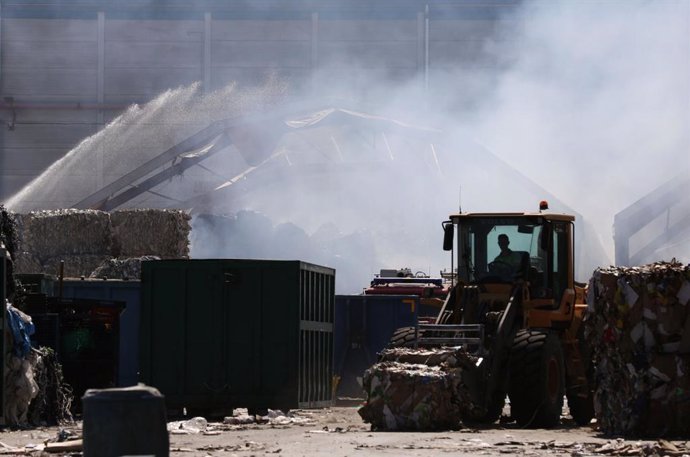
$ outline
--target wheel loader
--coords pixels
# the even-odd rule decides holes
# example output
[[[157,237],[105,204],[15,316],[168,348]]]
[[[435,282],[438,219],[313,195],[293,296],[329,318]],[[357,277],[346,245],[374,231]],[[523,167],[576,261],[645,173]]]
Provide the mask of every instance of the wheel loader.
[[[574,282],[574,216],[549,212],[547,202],[541,202],[539,212],[511,213],[455,213],[444,224],[444,250],[453,251],[455,283],[433,323],[419,323],[414,327],[398,329],[391,339],[390,347],[456,347],[473,356],[477,363],[462,373],[463,382],[475,407],[471,416],[462,420],[491,423],[500,417],[507,394],[510,401],[511,415],[520,427],[554,427],[559,423],[565,396],[572,416],[579,425],[589,423],[593,416],[593,404],[588,374],[590,354],[584,341],[582,321],[585,308],[585,284]]]

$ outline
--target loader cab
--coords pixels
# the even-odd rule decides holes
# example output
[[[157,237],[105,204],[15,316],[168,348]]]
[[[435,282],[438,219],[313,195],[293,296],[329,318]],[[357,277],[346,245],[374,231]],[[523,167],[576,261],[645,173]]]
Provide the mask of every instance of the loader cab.
[[[566,289],[573,287],[573,240],[573,216],[535,213],[478,214],[467,213],[452,215],[445,227],[444,249],[449,247],[449,239],[455,238],[451,249],[456,249],[457,270],[458,280],[466,284],[512,284],[519,280],[527,283],[531,298],[540,300],[542,306],[557,308]],[[501,256],[502,249],[498,239],[508,237],[510,253]]]

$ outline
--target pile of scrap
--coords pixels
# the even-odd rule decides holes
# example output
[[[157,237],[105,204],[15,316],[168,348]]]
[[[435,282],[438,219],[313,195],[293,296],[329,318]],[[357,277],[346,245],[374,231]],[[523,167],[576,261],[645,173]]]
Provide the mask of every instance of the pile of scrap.
[[[391,348],[383,351],[380,355],[380,361],[364,372],[363,385],[368,400],[358,412],[365,422],[370,423],[373,430],[414,430],[423,431],[453,429],[458,428],[463,415],[471,405],[467,391],[462,382],[462,371],[475,365],[476,359],[457,348],[422,349],[402,348]]]
[[[108,263],[113,259],[124,260],[130,258],[139,258],[139,264],[143,256],[154,256],[158,258],[187,258],[189,254],[190,217],[186,212],[177,210],[140,209],[116,211],[111,213],[93,210],[60,209],[62,210],[36,211],[17,216],[19,231],[19,247],[15,265],[15,273],[43,273],[58,274],[62,262],[64,262],[64,275],[68,277],[88,277],[99,267],[103,265],[105,270],[117,274],[122,271],[122,276],[108,277],[135,277],[130,274],[137,269],[136,265]],[[102,270],[96,277],[103,277]]]
[[[72,387],[64,381],[62,367],[54,350],[47,347],[40,347],[32,350],[32,367],[34,379],[38,387],[37,395],[32,400],[27,411],[28,423],[36,425],[59,425],[73,422],[73,417],[71,411],[74,398]]]
[[[103,262],[90,274],[90,278],[111,278],[132,279],[141,277],[141,265],[143,261],[152,260],[158,260],[161,258],[157,256],[142,256],[140,257],[133,257],[121,259],[115,258],[108,259]]]
[[[690,314],[687,309],[690,298],[690,267],[673,261],[631,268],[617,267],[596,269],[590,282],[588,301],[589,309],[585,319],[586,337],[593,350],[596,417],[601,428],[605,433],[629,436],[666,436],[690,434]]]
[[[4,206],[0,204],[0,247],[4,247],[8,252],[12,261],[8,263],[5,273],[5,291],[7,299],[12,300],[14,297],[16,286],[14,278],[14,261],[16,261],[16,257],[19,241],[17,222],[16,218],[14,214],[6,210]]]

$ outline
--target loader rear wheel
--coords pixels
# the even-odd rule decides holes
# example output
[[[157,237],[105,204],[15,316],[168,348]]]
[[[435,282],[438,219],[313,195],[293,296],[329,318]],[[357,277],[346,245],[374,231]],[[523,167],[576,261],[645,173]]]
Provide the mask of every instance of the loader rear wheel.
[[[536,330],[521,330],[516,333],[510,357],[510,381],[509,394],[511,405],[511,414],[519,426],[530,428],[549,428],[558,425],[562,411],[565,392],[565,376],[564,359],[560,340],[557,334],[552,332]]]
[[[402,347],[414,347],[416,339],[415,331],[415,327],[401,327],[394,331],[393,335],[392,335],[387,348]]]

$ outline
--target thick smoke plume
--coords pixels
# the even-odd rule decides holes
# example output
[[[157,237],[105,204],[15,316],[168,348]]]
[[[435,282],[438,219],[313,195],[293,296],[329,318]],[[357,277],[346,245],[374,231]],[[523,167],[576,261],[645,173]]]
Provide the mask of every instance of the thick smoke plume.
[[[461,206],[464,211],[534,211],[540,198],[550,199],[552,210],[577,213],[584,221],[578,225],[578,279],[586,280],[595,267],[613,263],[612,216],[679,173],[688,176],[688,109],[690,97],[690,52],[687,37],[690,8],[686,2],[562,2],[526,2],[499,20],[495,34],[485,38],[480,57],[455,68],[430,67],[428,78],[373,71],[355,55],[340,56],[346,72],[333,65],[317,72],[306,90],[274,82],[248,95],[234,87],[201,97],[196,86],[169,92],[143,107],[134,107],[100,133],[89,138],[8,203],[11,209],[64,206],[79,200],[80,179],[64,190],[50,176],[68,167],[96,169],[98,159],[109,162],[104,184],[127,171],[110,168],[122,163],[142,163],[142,152],[159,153],[217,118],[242,115],[257,105],[275,104],[277,99],[379,115],[374,119],[336,111],[332,121],[283,133],[269,162],[242,176],[250,167],[237,151],[227,151],[209,166],[161,185],[155,192],[173,199],[163,203],[155,194],[135,201],[137,206],[177,204],[241,175],[222,191],[212,193],[193,221],[192,257],[296,258],[336,267],[338,293],[358,292],[380,268],[408,267],[434,274],[450,265],[450,255],[441,251],[441,221]],[[690,262],[690,248],[682,244],[658,254]],[[288,120],[302,119],[308,112],[296,108]]]

